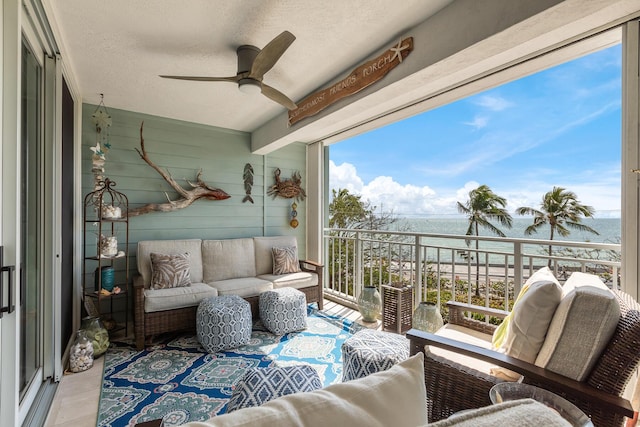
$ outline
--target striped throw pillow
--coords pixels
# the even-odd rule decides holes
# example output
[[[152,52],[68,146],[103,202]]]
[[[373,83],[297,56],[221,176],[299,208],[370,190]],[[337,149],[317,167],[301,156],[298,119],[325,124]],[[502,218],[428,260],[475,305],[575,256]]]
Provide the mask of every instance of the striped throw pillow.
[[[152,276],[150,285],[151,289],[163,289],[190,286],[190,274],[189,253],[179,254],[164,254],[150,253]]]

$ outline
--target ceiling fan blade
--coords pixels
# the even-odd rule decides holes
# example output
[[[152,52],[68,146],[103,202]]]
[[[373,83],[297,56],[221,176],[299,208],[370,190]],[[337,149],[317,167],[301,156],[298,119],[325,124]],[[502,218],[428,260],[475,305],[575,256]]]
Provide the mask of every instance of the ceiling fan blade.
[[[170,79],[186,80],[193,81],[225,81],[237,83],[241,76],[223,77],[208,77],[186,76],[178,76],[160,75],[159,77]]]
[[[274,88],[263,83],[262,86],[262,94],[274,101],[282,105],[288,109],[293,110],[297,108],[297,105],[290,99],[285,95],[279,91]]]
[[[264,74],[271,69],[282,55],[293,42],[296,38],[293,34],[287,31],[284,31],[268,43],[257,55],[252,65],[249,77],[253,78],[257,80],[262,80]]]

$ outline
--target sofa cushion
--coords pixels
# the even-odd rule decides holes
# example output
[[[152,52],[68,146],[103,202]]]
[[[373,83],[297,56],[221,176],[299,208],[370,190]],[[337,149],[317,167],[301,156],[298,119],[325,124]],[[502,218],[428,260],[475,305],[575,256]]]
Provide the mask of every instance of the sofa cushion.
[[[199,239],[187,239],[185,240],[164,240],[142,241],[138,242],[137,247],[137,265],[138,271],[143,279],[144,287],[149,288],[151,280],[151,262],[150,255],[152,252],[166,254],[179,254],[190,253],[190,279],[192,283],[199,283],[203,282],[202,257],[201,249],[202,241]]]
[[[602,286],[586,285],[593,282],[591,277],[587,279],[582,287],[578,281],[571,283],[557,308],[549,327],[545,341],[536,359],[534,364],[579,381],[585,380],[615,331],[620,318],[620,307],[614,294],[601,282]]]
[[[218,290],[204,283],[192,283],[191,286],[165,289],[145,289],[144,311],[148,313],[153,312],[175,309],[199,305],[202,300],[210,297],[218,295]]]
[[[293,246],[297,248],[296,236],[275,236],[273,237],[254,237],[255,259],[255,275],[273,274],[273,264],[272,247],[291,247]]]
[[[418,354],[394,366],[388,370],[376,373],[361,379],[343,383],[334,384],[322,389],[309,392],[292,394],[275,399],[258,407],[253,407],[214,417],[205,422],[195,422],[184,425],[191,427],[205,427],[209,426],[228,427],[234,426],[323,427],[327,426],[408,427],[422,426],[426,424],[426,394],[424,382],[423,353]]]
[[[239,278],[216,281],[207,284],[217,289],[219,295],[237,295],[243,297],[255,296],[258,295],[262,292],[273,289],[273,286],[271,282],[255,277],[242,277],[244,278]]]
[[[448,418],[428,425],[430,427],[486,427],[507,426],[530,427],[570,427],[571,423],[562,418],[557,412],[541,403],[537,402],[532,399],[522,399],[502,403],[468,411],[463,411]]]
[[[530,363],[534,362],[543,344],[550,323],[562,296],[562,288],[546,266],[537,272],[527,281],[515,303],[509,318],[504,339],[501,344],[496,350],[511,356]]]
[[[268,274],[258,275],[259,278],[273,283],[273,288],[276,289],[284,287],[290,287],[298,289],[304,287],[315,286],[318,282],[318,278],[317,274],[301,271],[301,272],[279,275]]]
[[[161,289],[187,286],[191,285],[189,264],[190,265],[189,253],[181,254],[160,254],[153,252],[150,255],[152,267],[152,277],[150,285],[150,289]]]
[[[237,239],[213,240],[203,240],[202,245],[203,281],[206,283],[211,283],[228,279],[250,277],[256,276],[254,243],[252,238],[241,238]]]

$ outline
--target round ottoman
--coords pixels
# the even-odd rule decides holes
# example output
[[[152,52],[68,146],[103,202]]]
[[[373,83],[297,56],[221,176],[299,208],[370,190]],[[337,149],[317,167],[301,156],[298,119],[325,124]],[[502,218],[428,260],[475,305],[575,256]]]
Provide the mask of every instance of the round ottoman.
[[[283,288],[265,291],[260,294],[259,301],[259,312],[262,323],[269,331],[276,335],[283,335],[287,333],[306,329],[307,308],[306,303],[306,297],[304,293],[296,289],[287,287]]]
[[[358,332],[343,342],[341,349],[343,361],[343,382],[367,376],[376,372],[387,370],[397,363],[409,358],[409,341],[405,336],[387,332],[366,329]]]
[[[249,302],[236,295],[213,296],[204,300],[199,304],[196,315],[196,321],[197,339],[207,352],[212,353],[235,348],[250,343],[252,328],[252,316]]]

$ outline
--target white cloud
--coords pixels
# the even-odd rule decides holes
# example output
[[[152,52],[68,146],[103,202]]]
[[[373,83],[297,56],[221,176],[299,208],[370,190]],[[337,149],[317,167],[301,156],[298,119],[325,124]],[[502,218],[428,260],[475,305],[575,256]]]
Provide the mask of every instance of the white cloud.
[[[346,189],[351,193],[355,193],[360,194],[363,187],[363,181],[357,174],[355,166],[345,162],[340,165],[336,165],[331,159],[329,162],[329,170],[331,186],[334,189]]]
[[[480,106],[484,108],[488,109],[492,111],[501,111],[514,105],[509,101],[504,98],[497,96],[488,95],[484,95],[478,99],[475,103]]]
[[[489,119],[488,117],[484,116],[476,116],[472,121],[468,122],[464,122],[463,124],[473,127],[476,129],[481,129],[487,126]]]

